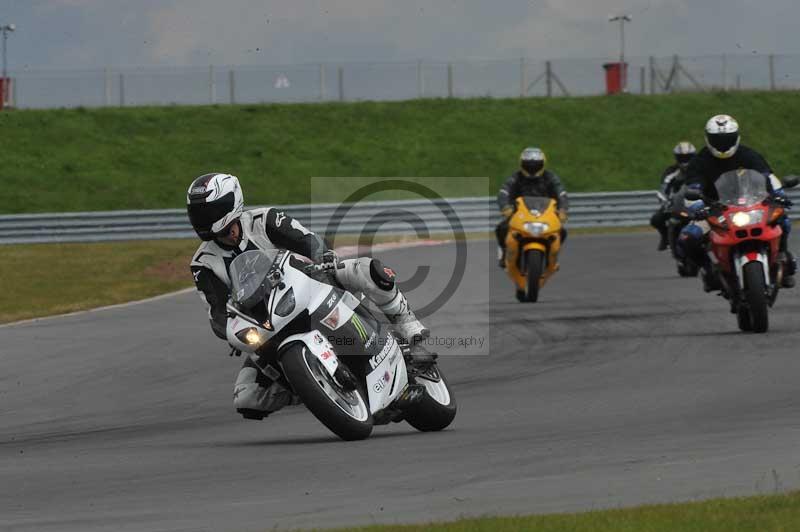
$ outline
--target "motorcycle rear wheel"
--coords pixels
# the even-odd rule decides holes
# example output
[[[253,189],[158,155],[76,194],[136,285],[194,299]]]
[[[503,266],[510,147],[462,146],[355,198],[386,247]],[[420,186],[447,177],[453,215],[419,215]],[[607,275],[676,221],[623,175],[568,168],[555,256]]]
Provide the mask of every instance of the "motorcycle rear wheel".
[[[753,332],[760,333],[765,333],[768,329],[768,299],[767,299],[763,265],[759,262],[750,262],[744,265],[743,271],[745,291],[745,298],[747,302],[748,311]]]
[[[348,441],[365,439],[372,433],[373,419],[363,391],[360,387],[352,391],[346,391],[333,379],[316,356],[302,343],[293,343],[282,353],[281,363],[287,378],[303,403],[321,423],[341,438]]]
[[[416,382],[425,386],[426,390],[421,400],[408,408],[403,416],[410,425],[420,431],[426,432],[431,431],[440,431],[450,425],[455,417],[457,409],[456,399],[444,376],[435,363],[431,368],[439,378],[437,383],[434,379],[427,379],[422,375],[416,377]]]

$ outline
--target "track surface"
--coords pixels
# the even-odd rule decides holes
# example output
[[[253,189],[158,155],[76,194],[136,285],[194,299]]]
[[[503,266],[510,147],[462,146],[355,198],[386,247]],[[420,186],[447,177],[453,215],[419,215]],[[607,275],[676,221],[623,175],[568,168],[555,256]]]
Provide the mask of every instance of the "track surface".
[[[534,306],[516,303],[503,273],[493,264],[491,242],[469,243],[470,268],[458,294],[430,320],[439,334],[487,333],[487,307],[492,313],[491,356],[443,357],[442,366],[454,385],[461,410],[450,430],[436,434],[419,434],[405,424],[377,427],[370,441],[340,443],[302,407],[286,409],[261,422],[240,420],[230,407],[232,383],[240,361],[226,358],[224,346],[210,335],[196,294],[186,294],[151,303],[0,329],[0,530],[251,530],[453,518],[464,515],[566,511],[718,496],[769,492],[800,487],[800,344],[798,291],[783,291],[771,315],[771,331],[765,335],[740,334],[722,299],[699,292],[699,281],[678,279],[666,257],[655,252],[653,234],[574,237],[567,244],[560,271]],[[438,266],[412,299],[440,289],[447,282],[452,246],[384,253],[383,258],[403,274],[422,262]]]

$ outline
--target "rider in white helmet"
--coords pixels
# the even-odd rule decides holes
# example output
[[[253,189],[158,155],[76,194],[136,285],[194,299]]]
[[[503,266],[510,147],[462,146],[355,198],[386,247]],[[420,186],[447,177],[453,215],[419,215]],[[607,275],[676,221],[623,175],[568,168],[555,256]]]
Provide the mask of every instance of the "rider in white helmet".
[[[190,221],[198,236],[203,241],[193,256],[190,267],[198,290],[208,306],[212,331],[221,339],[226,339],[227,310],[226,306],[230,293],[229,267],[233,259],[241,253],[252,250],[287,249],[316,261],[337,261],[342,267],[334,270],[337,282],[349,291],[363,293],[383,311],[397,333],[413,345],[427,337],[431,333],[416,317],[405,297],[395,284],[395,272],[376,259],[362,258],[339,261],[321,238],[308,230],[299,222],[279,209],[267,208],[244,210],[244,202],[239,180],[233,175],[221,173],[209,173],[196,178],[189,187],[187,194],[187,208]],[[234,390],[234,404],[238,412],[248,419],[260,419],[286,405],[291,397],[287,390],[263,375],[248,356],[239,372]],[[431,359],[432,355],[417,345],[411,354],[415,361],[423,363]],[[234,349],[231,354],[240,354]]]
[[[730,115],[715,115],[708,120],[705,127],[705,137],[706,145],[690,163],[687,169],[687,187],[697,189],[705,196],[713,200],[719,198],[714,184],[722,173],[743,168],[759,171],[766,177],[770,192],[774,197],[787,204],[791,205],[783,190],[783,186],[763,156],[751,148],[740,143],[739,123]],[[719,280],[714,277],[710,268],[710,262],[705,247],[706,236],[709,230],[708,224],[703,222],[688,225],[683,229],[679,242],[681,248],[680,252],[687,254],[704,269],[703,281],[706,290],[710,291],[719,288]],[[780,221],[783,232],[779,249],[783,256],[785,267],[783,287],[793,287],[795,283],[794,276],[796,266],[794,258],[788,249],[788,238],[791,228],[791,223],[787,215]]]

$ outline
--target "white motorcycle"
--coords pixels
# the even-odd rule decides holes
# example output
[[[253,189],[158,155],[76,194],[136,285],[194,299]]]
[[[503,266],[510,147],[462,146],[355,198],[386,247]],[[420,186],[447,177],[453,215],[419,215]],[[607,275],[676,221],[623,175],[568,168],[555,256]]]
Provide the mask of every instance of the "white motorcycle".
[[[285,250],[247,251],[234,259],[229,269],[232,287],[228,310],[227,338],[230,344],[248,354],[265,375],[291,392],[327,427],[344,440],[367,439],[375,425],[404,420],[419,431],[437,431],[446,428],[456,416],[456,403],[453,393],[435,361],[416,365],[409,354],[409,345],[399,342],[391,330],[374,317],[358,297],[329,283],[334,263],[307,264]]]

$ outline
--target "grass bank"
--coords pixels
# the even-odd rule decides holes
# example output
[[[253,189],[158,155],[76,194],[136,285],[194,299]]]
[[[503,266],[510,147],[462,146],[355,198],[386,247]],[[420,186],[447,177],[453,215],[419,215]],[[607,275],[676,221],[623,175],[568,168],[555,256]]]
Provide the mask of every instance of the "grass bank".
[[[161,240],[152,241],[76,244],[15,245],[1,246],[0,277],[3,285],[11,288],[0,291],[0,323],[4,323],[37,317],[71,312],[142,299],[194,285],[188,266],[191,255],[197,247],[197,242],[190,240]]]
[[[405,526],[376,526],[342,529],[361,532],[514,532],[523,531],[552,532],[784,532],[800,530],[800,493],[795,492],[790,494],[741,498],[721,499],[682,504],[645,506],[629,509],[620,509],[572,514],[563,514],[519,517],[503,517],[459,520],[455,522]]]
[[[432,177],[488,176],[488,181],[448,180],[435,187],[438,192],[455,196],[493,193],[502,179],[513,170],[519,150],[526,145],[540,145],[547,151],[551,164],[572,191],[626,190],[654,188],[660,171],[671,161],[670,149],[677,140],[686,138],[699,145],[704,121],[713,113],[728,112],[740,120],[745,141],[764,152],[780,174],[800,170],[800,151],[790,128],[800,119],[800,98],[793,92],[760,93],[754,92],[619,97],[441,100],[389,102],[125,108],[17,111],[0,113],[0,127],[4,133],[0,159],[0,213],[163,208],[181,207],[189,180],[207,171],[228,171],[241,177],[249,204],[305,202],[324,199],[335,201],[347,176],[416,177],[427,183]],[[312,176],[330,176],[329,197],[309,194],[308,179]]]

